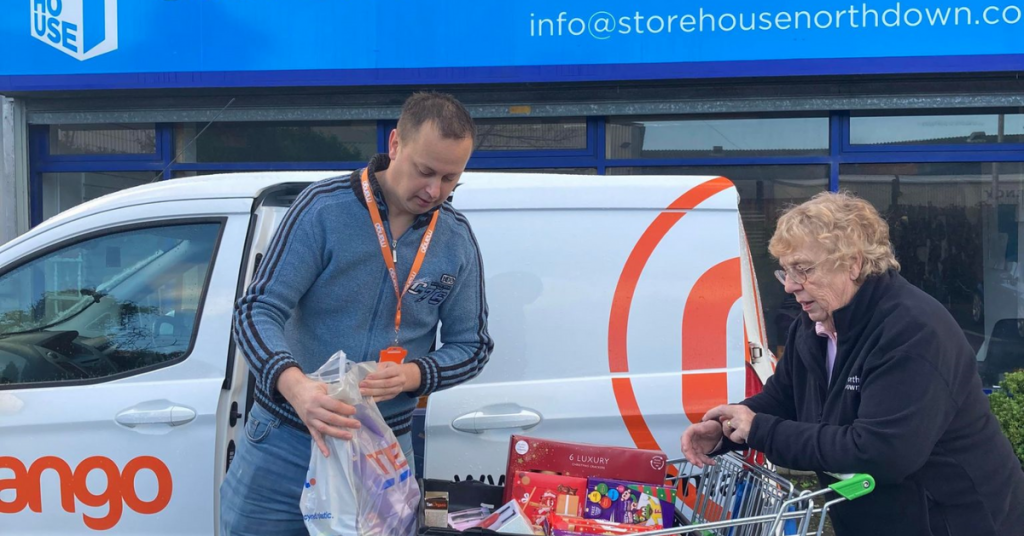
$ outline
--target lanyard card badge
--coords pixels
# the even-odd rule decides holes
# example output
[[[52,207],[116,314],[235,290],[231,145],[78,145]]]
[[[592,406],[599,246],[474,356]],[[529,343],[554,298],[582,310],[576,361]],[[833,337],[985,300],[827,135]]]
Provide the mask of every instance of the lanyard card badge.
[[[380,351],[379,356],[379,363],[389,362],[399,364],[403,363],[408,353],[402,346],[392,346]]]
[[[436,225],[440,211],[435,211],[426,230],[422,239],[405,284],[403,288],[399,289],[396,267],[397,251],[392,251],[377,204],[370,187],[368,176],[368,169],[364,168],[361,174],[361,184],[363,193],[381,249],[382,255],[395,291],[397,301],[395,317],[395,339],[393,345],[380,351],[379,356],[379,362],[403,363],[408,354],[407,350],[399,345],[399,334],[401,322],[402,302],[405,294],[412,286],[426,256]]]

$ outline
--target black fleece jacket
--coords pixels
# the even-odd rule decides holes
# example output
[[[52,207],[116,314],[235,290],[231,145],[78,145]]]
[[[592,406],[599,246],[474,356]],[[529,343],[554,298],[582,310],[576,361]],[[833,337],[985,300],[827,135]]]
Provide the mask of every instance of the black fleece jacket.
[[[873,494],[835,506],[831,517],[838,536],[897,534],[901,536],[948,534],[952,536],[1024,535],[1024,473],[990,408],[979,377],[974,353],[954,319],[938,302],[893,271],[868,278],[848,305],[833,313],[839,344],[830,385],[826,377],[827,339],[816,334],[813,320],[802,314],[790,329],[785,354],[763,392],[742,402],[756,413],[747,442],[749,446],[765,453],[776,464],[795,469],[817,471],[823,486],[835,481],[822,471],[838,473],[870,473],[878,484]]]

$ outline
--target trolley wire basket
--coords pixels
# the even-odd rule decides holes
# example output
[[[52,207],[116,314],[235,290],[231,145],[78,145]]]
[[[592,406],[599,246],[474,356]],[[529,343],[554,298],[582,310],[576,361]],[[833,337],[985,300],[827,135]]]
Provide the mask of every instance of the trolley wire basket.
[[[676,475],[668,480],[690,492],[685,502],[690,513],[690,525],[645,533],[645,536],[677,535],[688,534],[706,536],[813,535],[822,533],[828,510],[837,503],[858,498],[874,490],[874,480],[869,474],[835,475],[840,480],[826,488],[816,491],[799,491],[786,479],[760,466],[750,463],[733,452],[715,458],[715,465],[707,465],[701,470],[681,459],[671,461],[676,467]],[[816,508],[814,499],[832,499]]]

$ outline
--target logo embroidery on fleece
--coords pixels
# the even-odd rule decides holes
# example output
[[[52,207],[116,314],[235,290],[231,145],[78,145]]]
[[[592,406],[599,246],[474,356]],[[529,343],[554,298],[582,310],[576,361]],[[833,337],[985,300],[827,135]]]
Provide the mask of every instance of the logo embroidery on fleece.
[[[861,382],[859,376],[855,375],[849,377],[846,384],[845,389],[850,391],[860,392]]]
[[[451,292],[454,286],[456,280],[454,275],[444,274],[440,278],[440,282],[426,281],[418,281],[407,291],[411,294],[419,296],[414,302],[418,303],[425,301],[430,305],[437,306],[443,302]]]

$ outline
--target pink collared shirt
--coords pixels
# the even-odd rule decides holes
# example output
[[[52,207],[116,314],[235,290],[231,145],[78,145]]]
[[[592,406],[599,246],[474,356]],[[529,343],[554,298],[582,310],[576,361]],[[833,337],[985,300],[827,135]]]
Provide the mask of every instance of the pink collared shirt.
[[[827,357],[827,366],[828,382],[830,386],[832,373],[837,351],[837,333],[828,331],[821,322],[817,322],[815,326],[816,333],[819,336],[828,338]]]

